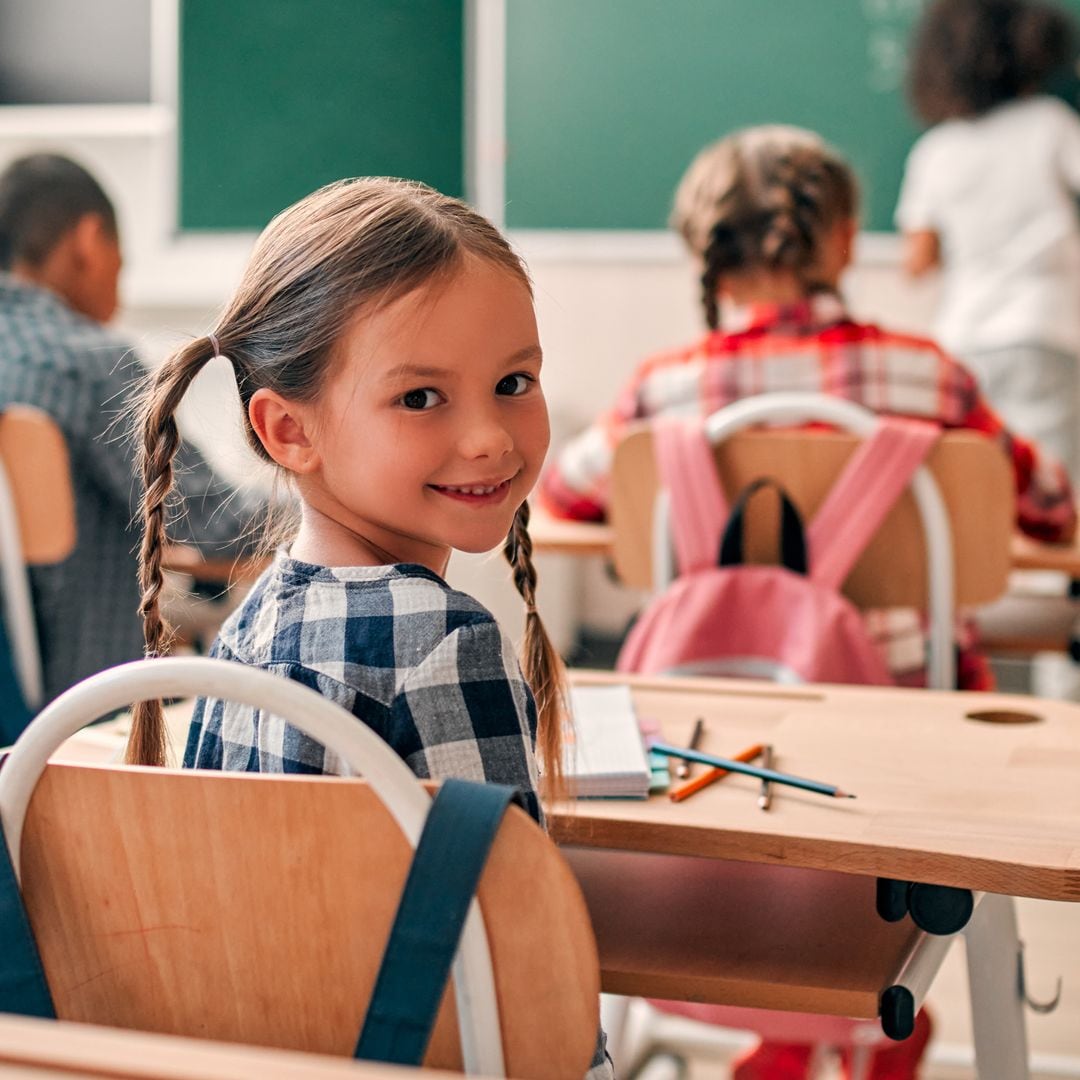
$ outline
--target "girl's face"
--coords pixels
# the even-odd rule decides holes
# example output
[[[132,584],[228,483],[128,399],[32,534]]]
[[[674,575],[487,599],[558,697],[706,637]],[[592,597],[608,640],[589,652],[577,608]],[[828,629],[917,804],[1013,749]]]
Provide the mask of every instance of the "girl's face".
[[[485,552],[503,543],[516,511],[534,486],[550,440],[547,410],[540,384],[541,351],[531,297],[525,285],[506,269],[467,255],[460,270],[448,279],[437,280],[357,319],[340,344],[340,360],[316,404],[310,439],[316,466],[299,480],[305,518],[294,554],[332,563],[416,562],[443,573],[451,550]]]

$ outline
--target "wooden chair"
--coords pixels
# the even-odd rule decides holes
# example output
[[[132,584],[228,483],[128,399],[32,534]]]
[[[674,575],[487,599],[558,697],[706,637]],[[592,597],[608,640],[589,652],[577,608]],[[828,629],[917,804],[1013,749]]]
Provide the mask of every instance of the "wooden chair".
[[[68,453],[64,437],[56,423],[43,411],[27,405],[8,405],[0,415],[0,585],[3,595],[3,615],[17,680],[26,706],[34,712],[41,704],[43,694],[40,650],[28,577],[26,567],[61,562],[74,550],[76,538],[75,508]]]
[[[928,610],[940,644],[937,674],[931,664],[931,686],[951,689],[952,629],[954,609],[988,603],[1005,592],[1015,516],[1014,483],[1008,461],[998,446],[978,433],[950,430],[942,436],[908,490],[891,512],[846,581],[842,590],[859,609],[904,607]],[[811,518],[862,437],[874,427],[874,414],[849,402],[810,394],[776,394],[747,399],[718,412],[708,421],[722,487],[730,499],[758,476],[775,476],[788,491],[806,521]],[[610,516],[614,532],[613,561],[621,581],[638,588],[662,587],[671,567],[664,511],[650,428],[644,425],[630,432],[616,449],[610,488]],[[772,499],[752,501],[747,518],[746,558],[751,562],[776,563],[777,510]],[[844,432],[783,428],[743,430],[771,419],[789,424],[818,419],[850,429]],[[936,560],[927,554],[934,547],[942,553]]]
[[[352,1054],[411,857],[430,804],[428,793],[399,757],[368,728],[333,703],[298,683],[237,664],[199,658],[174,658],[123,665],[87,679],[58,698],[25,730],[0,773],[0,818],[59,1018],[131,1029],[339,1055]],[[557,849],[526,814],[511,806],[493,845],[455,963],[454,987],[446,992],[424,1065],[497,1075],[558,1078],[585,1074],[598,1029],[599,969],[594,938],[580,890]],[[50,753],[86,723],[135,699],[196,692],[243,702],[285,718],[333,750],[367,779],[217,773],[129,767],[45,766]]]

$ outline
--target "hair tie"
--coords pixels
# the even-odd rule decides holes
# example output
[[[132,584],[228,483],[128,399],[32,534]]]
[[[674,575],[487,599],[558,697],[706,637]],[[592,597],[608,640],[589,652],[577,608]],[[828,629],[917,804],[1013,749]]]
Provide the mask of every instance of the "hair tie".
[[[531,603],[527,603],[525,606],[526,615],[533,615],[537,614],[537,607],[534,601]]]
[[[208,336],[213,352],[211,359],[215,358],[221,355],[221,349],[217,338],[214,333],[209,333]]]

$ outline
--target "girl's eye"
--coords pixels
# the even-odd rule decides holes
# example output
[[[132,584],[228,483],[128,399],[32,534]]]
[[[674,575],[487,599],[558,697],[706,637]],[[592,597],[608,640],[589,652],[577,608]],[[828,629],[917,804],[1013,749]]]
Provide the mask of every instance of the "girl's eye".
[[[431,409],[440,402],[440,396],[437,391],[427,388],[408,391],[399,400],[401,405],[410,410],[421,411]]]
[[[533,380],[531,376],[523,374],[514,374],[503,378],[497,383],[496,390],[497,394],[508,396],[519,396],[527,392]]]

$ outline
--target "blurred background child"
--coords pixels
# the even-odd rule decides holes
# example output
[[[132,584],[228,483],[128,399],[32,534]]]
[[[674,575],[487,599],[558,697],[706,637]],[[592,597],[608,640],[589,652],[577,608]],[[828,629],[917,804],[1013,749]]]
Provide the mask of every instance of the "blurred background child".
[[[618,395],[614,407],[565,447],[541,483],[546,505],[559,516],[595,520],[604,518],[613,449],[630,423],[663,415],[707,415],[742,398],[777,391],[814,391],[846,398],[878,412],[908,415],[981,432],[998,441],[1011,460],[1016,481],[1018,526],[1030,535],[1053,541],[1070,538],[1077,519],[1065,470],[1031,443],[1012,434],[981,396],[972,374],[929,340],[858,322],[849,316],[839,293],[840,278],[851,259],[859,207],[855,174],[840,155],[811,132],[791,127],[748,128],[702,150],[677,188],[672,223],[701,264],[702,303],[709,333],[687,346],[658,355],[641,365]],[[924,674],[925,642],[921,622],[913,610],[868,613],[868,628],[883,650],[897,681],[916,685]],[[962,656],[958,680],[965,689],[984,689],[993,684],[984,660],[972,649]]]
[[[1080,350],[1080,226],[1075,199],[1080,191],[1080,117],[1064,103],[1039,91],[1074,54],[1074,28],[1066,14],[1038,0],[937,0],[928,7],[914,33],[909,68],[909,98],[918,117],[930,127],[910,152],[896,215],[905,238],[904,269],[916,277],[940,265],[945,274],[935,333],[940,343],[965,362],[979,379],[983,392],[1013,430],[1038,442],[1065,462],[1075,479],[1079,462],[1077,355]]]

